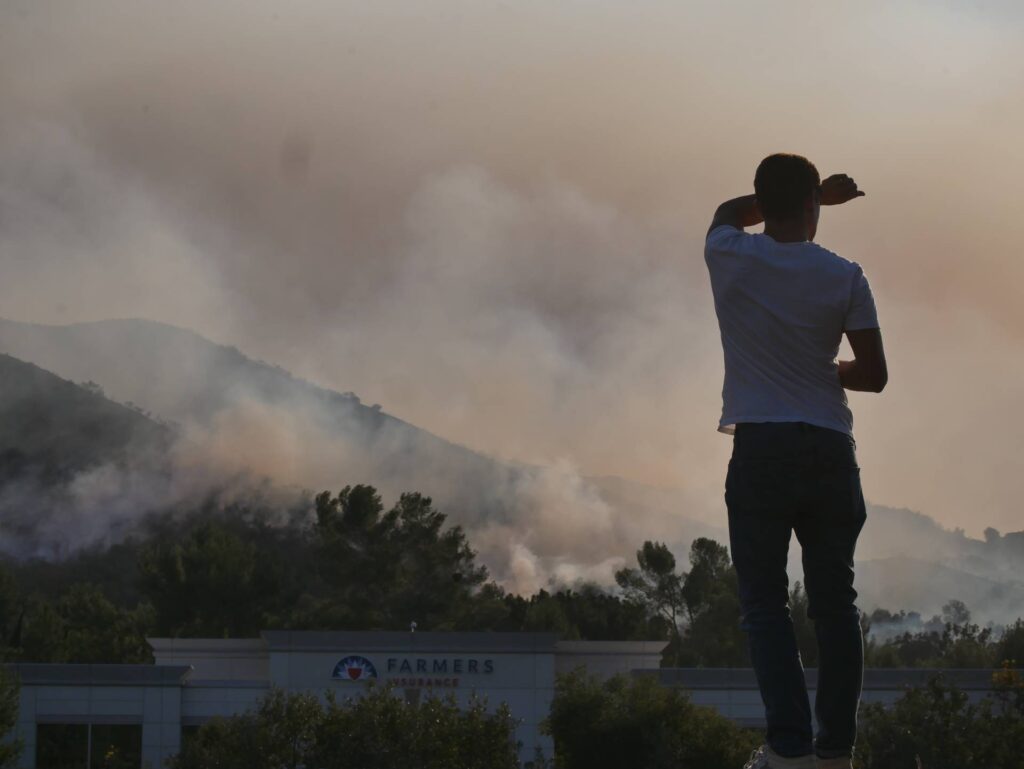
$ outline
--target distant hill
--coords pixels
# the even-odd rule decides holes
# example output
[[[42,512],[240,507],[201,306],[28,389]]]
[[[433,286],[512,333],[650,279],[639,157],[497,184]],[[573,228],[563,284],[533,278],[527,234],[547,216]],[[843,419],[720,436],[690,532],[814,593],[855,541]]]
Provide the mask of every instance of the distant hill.
[[[0,353],[0,483],[30,473],[49,483],[66,482],[80,472],[103,464],[136,461],[141,453],[157,457],[167,450],[172,437],[169,429],[136,410],[105,398],[97,385],[89,388],[74,384],[36,366]]]
[[[97,524],[105,529],[98,538],[117,535],[117,509],[134,498],[123,482],[132,480],[154,491],[167,475],[167,452],[175,437],[170,429],[136,410],[105,398],[97,386],[82,387],[31,364],[0,353],[0,550],[10,553],[43,554],[87,535]],[[100,524],[93,512],[113,497],[114,502]]]
[[[904,555],[858,563],[857,574],[858,605],[868,611],[878,607],[892,610],[905,609],[920,612],[925,619],[940,613],[943,605],[952,599],[962,600],[970,610],[975,620],[1000,619],[1005,622],[1024,615],[1024,583],[1019,581],[1003,582],[988,579],[938,562]]]
[[[357,453],[360,476],[344,478],[340,471],[329,483],[368,481],[396,491],[416,489],[437,493],[456,485],[466,492],[460,504],[479,504],[482,494],[468,493],[473,485],[486,484],[489,489],[507,483],[510,468],[387,414],[378,405],[365,406],[355,394],[330,391],[295,377],[279,367],[252,360],[233,347],[215,344],[190,331],[146,320],[128,319],[59,326],[36,325],[0,320],[0,349],[73,380],[98,382],[116,400],[134,403],[166,419],[196,425],[216,425],[218,418],[242,405],[257,404],[275,414],[287,411],[336,438],[338,457]]]
[[[551,578],[564,583],[583,578],[609,582],[615,568],[630,561],[644,538],[668,542],[684,565],[690,542],[700,535],[728,542],[724,504],[719,517],[706,514],[706,500],[693,499],[682,489],[655,488],[616,477],[584,478],[569,469],[503,462],[448,441],[363,402],[355,394],[336,392],[305,381],[278,367],[250,359],[233,347],[218,345],[193,332],[145,320],[118,320],[50,327],[0,319],[0,350],[37,366],[6,358],[11,385],[0,391],[0,408],[7,408],[2,447],[9,474],[33,477],[45,470],[71,480],[68,493],[76,500],[58,515],[40,518],[55,523],[40,533],[73,548],[67,532],[86,541],[109,535],[110,526],[128,526],[138,510],[190,500],[228,473],[249,473],[248,484],[265,475],[281,486],[319,490],[354,483],[372,483],[389,499],[413,489],[433,497],[455,522],[465,526],[484,563],[507,585],[531,590]],[[972,539],[914,511],[872,505],[858,548],[862,607],[933,611],[951,598],[975,599],[999,610],[1004,620],[1024,613],[1019,579],[1024,563],[1024,533],[997,535],[989,541]],[[136,404],[131,409],[45,372],[38,365],[68,380],[97,383],[114,401]],[[161,453],[153,447],[169,448],[173,461],[125,462]],[[800,574],[796,543],[791,550],[794,579]],[[172,432],[159,419],[176,424]]]
[[[255,474],[315,490],[362,482],[375,485],[391,500],[404,491],[416,490],[433,497],[455,522],[465,526],[482,559],[500,580],[534,587],[550,578],[566,581],[588,578],[610,581],[613,570],[630,559],[645,538],[662,538],[684,555],[693,537],[709,533],[709,527],[686,517],[686,500],[676,492],[664,493],[656,511],[645,503],[639,486],[580,477],[570,469],[539,467],[497,460],[445,440],[384,412],[379,406],[363,404],[355,394],[334,392],[297,378],[280,368],[249,359],[236,349],[211,342],[190,331],[144,320],[119,320],[51,327],[0,320],[0,350],[26,358],[69,379],[98,382],[114,399],[131,402],[181,426],[176,455],[213,467],[226,457],[248,462]]]

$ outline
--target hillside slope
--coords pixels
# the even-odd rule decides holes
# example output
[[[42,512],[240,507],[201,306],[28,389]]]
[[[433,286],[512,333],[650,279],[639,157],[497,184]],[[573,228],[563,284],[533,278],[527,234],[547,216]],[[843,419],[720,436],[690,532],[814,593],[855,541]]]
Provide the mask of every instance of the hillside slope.
[[[0,534],[0,546],[6,553],[44,553],[63,548],[76,539],[93,539],[97,529],[106,530],[104,536],[116,536],[117,510],[134,501],[137,495],[157,490],[167,471],[167,453],[174,440],[173,431],[138,411],[105,398],[96,388],[81,387],[27,362],[0,353]],[[129,482],[143,487],[135,493],[124,485]]]
[[[107,399],[97,389],[79,386],[34,365],[0,353],[0,482],[33,471],[46,481],[57,483],[65,481],[84,470],[106,463],[134,461],[142,454],[159,455],[168,448],[172,431],[138,411]]]
[[[114,398],[132,402],[181,426],[175,454],[179,459],[221,474],[251,472],[254,479],[265,476],[279,485],[318,490],[354,483],[372,483],[389,499],[412,489],[431,496],[453,521],[466,527],[485,564],[506,584],[532,590],[552,579],[564,582],[588,577],[610,583],[614,569],[629,561],[645,537],[668,541],[683,556],[694,537],[709,533],[709,527],[688,517],[685,498],[649,511],[639,495],[610,482],[594,482],[565,467],[542,467],[499,461],[452,443],[385,413],[379,406],[365,406],[354,394],[333,392],[297,378],[282,369],[247,358],[236,349],[215,344],[194,333],[150,321],[122,320],[62,326],[45,326],[0,321],[0,350],[23,356],[68,378],[98,382]]]
[[[319,387],[189,331],[145,320],[119,320],[61,326],[43,326],[0,320],[0,350],[29,360],[72,380],[98,382],[115,400],[130,401],[180,425],[173,444],[176,466],[161,476],[145,470],[144,481],[115,497],[125,478],[107,478],[103,505],[122,509],[125,526],[144,492],[155,502],[182,500],[184,486],[199,487],[191,476],[183,482],[181,464],[207,472],[204,483],[247,474],[253,484],[263,475],[279,486],[319,490],[354,483],[373,483],[390,499],[412,489],[428,495],[470,533],[470,539],[498,580],[531,590],[553,579],[564,582],[586,577],[609,583],[614,569],[629,561],[645,538],[668,542],[685,568],[685,555],[693,538],[706,535],[727,543],[725,513],[710,517],[701,508],[707,504],[678,489],[657,489],[615,477],[585,478],[566,467],[538,467],[499,461],[452,443],[360,401],[356,395]],[[1013,615],[1024,612],[1017,581],[1024,558],[1023,538],[1009,535],[996,542],[974,540],[914,511],[872,505],[856,554],[862,567],[864,605],[927,612],[956,596],[950,590],[956,583],[973,584],[971,595]],[[142,445],[149,445],[149,432],[164,430],[134,411],[108,402],[111,422],[96,444],[96,420],[43,419],[39,408],[18,413],[8,430],[8,461],[27,467],[16,452],[43,457],[44,450],[58,451],[43,463],[65,474],[84,467],[83,458],[93,450],[103,463],[119,451],[132,454],[124,440],[138,432]],[[961,575],[939,578],[925,568],[896,568],[900,562],[930,563]],[[95,473],[76,479],[75,489],[103,487]],[[89,394],[66,381],[68,403],[78,403]],[[799,576],[799,556],[795,543],[791,551],[794,580]],[[1006,586],[1006,598],[997,600],[989,584]],[[152,424],[146,429],[121,425],[124,419]]]

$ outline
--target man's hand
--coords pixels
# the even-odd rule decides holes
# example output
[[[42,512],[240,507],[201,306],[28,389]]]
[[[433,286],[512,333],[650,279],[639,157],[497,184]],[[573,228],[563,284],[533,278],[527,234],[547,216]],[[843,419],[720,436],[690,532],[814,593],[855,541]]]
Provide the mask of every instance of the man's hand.
[[[835,174],[825,179],[820,186],[820,205],[838,205],[858,197],[865,196],[864,192],[858,189],[855,181],[846,174]]]

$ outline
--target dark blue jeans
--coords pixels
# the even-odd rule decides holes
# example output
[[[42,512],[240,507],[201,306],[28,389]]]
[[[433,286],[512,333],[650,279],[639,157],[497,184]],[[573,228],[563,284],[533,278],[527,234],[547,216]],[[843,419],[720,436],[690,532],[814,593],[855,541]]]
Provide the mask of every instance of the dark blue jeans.
[[[766,712],[768,745],[781,756],[794,757],[815,753],[824,758],[851,755],[856,735],[856,717],[863,677],[863,645],[853,580],[853,560],[856,541],[866,517],[853,439],[843,433],[802,423],[749,423],[737,425],[726,484],[731,553],[737,571],[743,628],[749,635],[751,654]],[[801,545],[809,615],[814,622],[820,660],[815,712],[818,725],[817,739],[813,741],[809,699],[788,605],[787,555],[792,531]]]

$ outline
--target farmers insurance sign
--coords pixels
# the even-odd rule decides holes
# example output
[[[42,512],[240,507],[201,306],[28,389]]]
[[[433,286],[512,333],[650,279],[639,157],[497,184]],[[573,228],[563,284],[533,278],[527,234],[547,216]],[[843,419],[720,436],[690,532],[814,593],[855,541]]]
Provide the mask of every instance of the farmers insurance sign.
[[[332,678],[344,681],[357,682],[377,680],[405,687],[459,687],[461,676],[468,675],[473,676],[494,674],[494,659],[471,657],[431,658],[413,657],[383,657],[383,667],[380,674],[376,663],[368,658],[358,655],[350,655],[341,659],[334,667]]]

